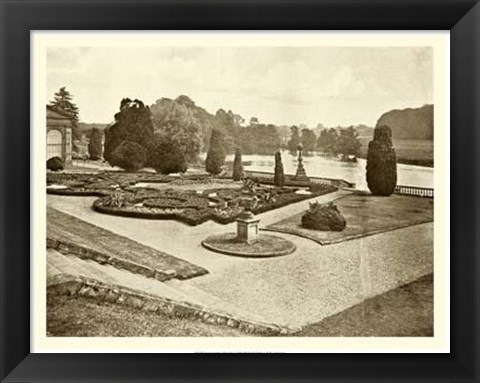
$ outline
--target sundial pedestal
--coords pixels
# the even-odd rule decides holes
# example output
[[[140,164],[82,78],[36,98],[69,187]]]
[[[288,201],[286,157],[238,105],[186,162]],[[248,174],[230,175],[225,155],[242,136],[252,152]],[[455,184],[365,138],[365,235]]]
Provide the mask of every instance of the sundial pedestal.
[[[254,216],[251,211],[247,210],[237,218],[237,233],[228,233],[213,235],[208,237],[202,241],[202,246],[209,250],[219,253],[236,256],[254,258],[272,257],[286,255],[295,251],[296,247],[292,242],[282,238],[270,235],[263,234],[259,234],[259,219]]]
[[[257,240],[259,235],[259,227],[258,229],[260,219],[256,218],[251,212],[246,212],[237,218],[237,241],[242,242],[249,243],[253,242]]]

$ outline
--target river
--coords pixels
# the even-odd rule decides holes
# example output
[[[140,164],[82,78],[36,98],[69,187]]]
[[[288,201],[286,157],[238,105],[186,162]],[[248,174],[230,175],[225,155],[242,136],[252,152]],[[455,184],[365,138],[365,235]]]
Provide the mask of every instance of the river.
[[[304,156],[304,165],[308,176],[313,176],[343,179],[356,184],[356,188],[362,190],[367,190],[366,177],[366,159],[360,159],[355,163],[343,162],[335,159],[323,157],[319,155]],[[402,164],[397,164],[397,185],[403,185],[433,188],[434,180],[434,168]],[[265,155],[242,155],[245,170],[265,171],[273,173],[274,167],[274,157]],[[282,154],[282,160],[285,174],[295,174],[297,163],[297,157],[292,155],[285,150]],[[226,161],[233,161],[234,155],[228,155]]]

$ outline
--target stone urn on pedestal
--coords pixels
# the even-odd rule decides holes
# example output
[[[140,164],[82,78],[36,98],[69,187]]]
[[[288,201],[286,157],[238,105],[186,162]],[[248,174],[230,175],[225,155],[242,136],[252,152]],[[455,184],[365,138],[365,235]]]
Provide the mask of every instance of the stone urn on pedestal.
[[[259,234],[259,225],[260,219],[256,218],[252,212],[257,202],[257,196],[250,196],[247,198],[242,198],[240,204],[245,210],[236,218],[237,226],[237,233],[232,232],[212,235],[202,241],[202,246],[211,251],[228,255],[253,258],[273,257],[286,255],[295,251],[296,247],[292,242],[283,238],[265,234]]]
[[[237,241],[242,242],[250,243],[258,239],[259,233],[258,227],[260,219],[255,217],[252,211],[255,203],[254,199],[246,199],[242,201],[245,211],[236,219],[237,225]]]

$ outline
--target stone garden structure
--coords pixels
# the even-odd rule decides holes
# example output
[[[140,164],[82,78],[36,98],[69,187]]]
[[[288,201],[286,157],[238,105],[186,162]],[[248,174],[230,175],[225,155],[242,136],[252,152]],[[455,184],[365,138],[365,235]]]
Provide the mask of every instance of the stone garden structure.
[[[59,109],[47,105],[46,108],[47,142],[46,155],[47,153],[46,160],[47,160],[53,157],[57,157],[61,158],[64,164],[68,164],[72,162],[72,122],[70,116],[65,112]]]
[[[303,145],[300,143],[297,148],[298,150],[298,163],[297,167],[296,174],[293,179],[296,181],[309,182],[310,182],[310,180],[306,173],[303,163],[303,159],[302,155]]]

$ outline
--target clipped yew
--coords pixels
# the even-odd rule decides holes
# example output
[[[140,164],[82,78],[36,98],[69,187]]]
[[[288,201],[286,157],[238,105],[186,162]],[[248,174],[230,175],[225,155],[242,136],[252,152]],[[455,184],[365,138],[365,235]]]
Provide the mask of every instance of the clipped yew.
[[[184,153],[180,149],[177,144],[168,139],[165,139],[159,136],[156,136],[149,152],[148,159],[149,164],[160,174],[183,173],[187,171],[188,165]]]
[[[385,125],[375,127],[373,140],[369,142],[368,148],[366,172],[367,185],[373,195],[386,196],[393,194],[397,181],[396,154],[392,142],[392,138],[391,129]]]
[[[233,164],[233,173],[232,177],[234,181],[238,181],[241,180],[243,171],[242,159],[242,155],[240,149],[237,148],[235,152],[235,156]]]
[[[96,128],[93,128],[91,133],[89,142],[88,146],[88,150],[89,156],[91,160],[98,160],[101,158],[102,154],[102,138],[100,130]]]
[[[221,172],[222,168],[225,164],[226,153],[224,136],[222,132],[217,129],[213,129],[211,135],[210,143],[209,148],[207,155],[205,164],[207,172],[215,175]]]
[[[142,168],[143,168],[146,162],[146,152],[144,148],[138,143],[125,140],[113,151],[112,156],[110,163],[113,166],[117,166],[123,169],[128,172],[136,172]]]
[[[282,161],[281,154],[278,150],[275,154],[275,158],[274,179],[274,185],[278,187],[283,187],[285,182],[285,179],[283,165]]]

